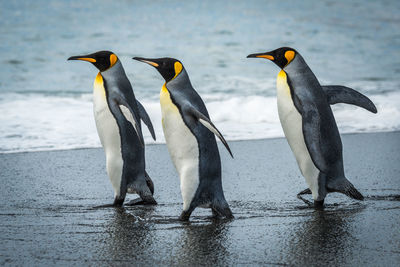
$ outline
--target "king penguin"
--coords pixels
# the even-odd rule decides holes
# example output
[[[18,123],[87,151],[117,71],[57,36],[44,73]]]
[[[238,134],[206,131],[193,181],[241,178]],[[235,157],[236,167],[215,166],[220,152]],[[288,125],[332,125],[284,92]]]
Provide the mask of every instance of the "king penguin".
[[[136,193],[140,196],[141,200],[133,200],[126,205],[144,204],[157,204],[153,197],[154,187],[152,180],[147,174],[145,170],[145,152],[140,120],[146,124],[154,140],[155,138],[155,133],[150,119],[144,108],[140,102],[136,100],[133,90],[120,61],[116,55],[109,51],[100,51],[95,53],[86,55],[70,57],[68,60],[81,60],[91,62],[99,71],[94,82],[93,98],[94,116],[98,134],[106,156],[106,169],[114,191],[114,200],[113,204],[102,205],[98,207],[118,207],[122,206],[127,193]]]
[[[188,220],[193,210],[198,206],[212,209],[212,213],[216,217],[234,218],[224,196],[221,179],[221,161],[214,133],[219,138],[233,157],[229,147],[223,136],[211,121],[205,105],[201,98],[191,85],[188,74],[180,61],[172,58],[163,58],[151,59],[135,57],[134,59],[148,64],[156,68],[165,80],[160,93],[160,99],[163,130],[170,155],[180,178],[180,185],[183,202],[183,210],[180,217],[181,220]]]
[[[358,92],[350,88],[338,85],[321,86],[319,82],[303,58],[294,48],[282,47],[270,52],[251,54],[247,58],[264,58],[272,61],[281,68],[277,78],[277,92],[278,112],[283,131],[294,154],[298,165],[309,187],[299,193],[298,197],[307,203],[307,201],[300,196],[304,194],[312,194],[315,208],[322,208],[328,192],[340,192],[354,199],[363,200],[363,196],[345,176],[344,172],[341,139],[330,104],[341,103],[353,104],[364,108],[374,113],[378,112],[370,99]]]

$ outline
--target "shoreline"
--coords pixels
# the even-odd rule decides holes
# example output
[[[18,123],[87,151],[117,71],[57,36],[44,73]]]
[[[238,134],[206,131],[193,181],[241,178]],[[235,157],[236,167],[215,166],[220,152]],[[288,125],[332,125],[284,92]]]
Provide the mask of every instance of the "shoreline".
[[[45,150],[20,151],[10,151],[0,152],[0,155],[18,154],[27,153],[33,153],[52,152],[56,151],[57,152],[66,151],[83,150],[98,149],[102,149],[101,145],[98,147],[87,147],[71,148],[61,149],[57,148]],[[400,133],[400,130],[389,130],[387,131],[379,131],[373,132],[375,131],[367,132],[358,132],[340,133],[340,135],[343,139],[344,136],[353,135],[376,134],[396,133]],[[277,137],[269,137],[263,138],[247,139],[227,140],[228,144],[230,143],[237,142],[242,142],[261,141],[265,141],[279,139],[286,139],[286,137],[284,136],[279,136]],[[147,146],[151,146],[166,145],[165,141],[162,143],[150,143],[144,144]],[[220,144],[221,142],[217,137],[217,143]]]

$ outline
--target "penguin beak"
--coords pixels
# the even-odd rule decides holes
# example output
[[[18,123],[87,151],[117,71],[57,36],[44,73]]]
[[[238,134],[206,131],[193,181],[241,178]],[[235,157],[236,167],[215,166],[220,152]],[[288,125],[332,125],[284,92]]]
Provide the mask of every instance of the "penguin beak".
[[[87,61],[93,63],[97,62],[95,61],[97,60],[87,55],[85,56],[73,56],[68,58],[68,60],[78,60]]]
[[[251,54],[246,57],[249,58],[264,58],[268,59],[272,61],[274,61],[274,57],[273,56],[268,53],[270,52],[264,52],[266,53],[261,53]]]
[[[160,67],[159,66],[159,64],[155,62],[153,61],[155,60],[149,59],[138,57],[134,57],[131,59],[137,60],[141,62],[143,62],[148,64],[156,68]]]

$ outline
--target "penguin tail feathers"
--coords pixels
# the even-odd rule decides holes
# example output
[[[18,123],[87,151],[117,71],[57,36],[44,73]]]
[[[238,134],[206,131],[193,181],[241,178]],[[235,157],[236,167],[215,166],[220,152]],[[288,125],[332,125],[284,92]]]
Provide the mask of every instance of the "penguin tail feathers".
[[[145,172],[145,177],[146,183],[150,190],[152,195],[154,194],[154,184],[152,180],[149,175],[148,175],[146,171]]]
[[[212,204],[211,203],[211,208],[214,215],[217,216],[224,217],[228,219],[233,219],[234,217],[231,210],[230,209],[228,204],[225,199],[223,200],[214,200]]]
[[[351,182],[344,177],[336,181],[329,183],[328,184],[328,190],[334,192],[339,192],[344,194],[354,199],[359,200],[364,200],[364,196],[357,190]]]

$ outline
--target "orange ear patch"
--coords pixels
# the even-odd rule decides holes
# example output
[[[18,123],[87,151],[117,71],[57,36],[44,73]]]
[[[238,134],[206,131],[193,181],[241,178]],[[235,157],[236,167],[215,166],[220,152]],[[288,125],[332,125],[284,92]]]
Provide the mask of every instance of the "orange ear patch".
[[[183,67],[181,63],[177,61],[174,63],[175,75],[173,78],[174,78],[181,72]]]
[[[110,68],[116,63],[118,59],[116,55],[115,54],[111,54],[110,57]]]
[[[289,50],[285,52],[285,58],[287,59],[288,63],[286,65],[290,63],[293,59],[295,56],[295,52],[291,50]]]

